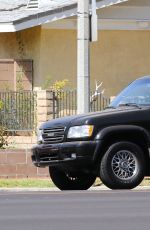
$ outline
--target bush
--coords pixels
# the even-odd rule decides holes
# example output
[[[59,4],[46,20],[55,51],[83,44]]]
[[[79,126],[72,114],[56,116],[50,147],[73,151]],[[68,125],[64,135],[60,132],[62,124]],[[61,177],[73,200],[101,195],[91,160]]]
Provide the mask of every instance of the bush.
[[[2,126],[0,126],[0,148],[6,148],[4,147],[8,145],[7,138],[8,140],[8,134],[6,128]]]
[[[3,103],[0,99],[0,111],[3,107]]]

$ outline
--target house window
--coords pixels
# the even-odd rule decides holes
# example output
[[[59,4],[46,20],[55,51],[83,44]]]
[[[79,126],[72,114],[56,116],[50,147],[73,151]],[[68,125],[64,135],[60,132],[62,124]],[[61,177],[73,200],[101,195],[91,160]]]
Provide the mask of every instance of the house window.
[[[20,90],[32,90],[33,86],[33,61],[28,59],[23,60],[5,59],[0,59],[0,90],[4,90],[3,91],[7,90],[11,90],[15,91]]]

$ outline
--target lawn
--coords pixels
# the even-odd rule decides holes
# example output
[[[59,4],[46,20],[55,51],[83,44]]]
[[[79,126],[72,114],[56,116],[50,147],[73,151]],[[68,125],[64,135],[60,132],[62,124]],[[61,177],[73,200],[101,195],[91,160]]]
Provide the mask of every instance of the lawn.
[[[56,187],[50,179],[32,179],[26,178],[28,179],[0,179],[0,188],[47,188]],[[150,186],[150,177],[146,177],[140,185],[141,186]],[[101,181],[98,179],[97,178],[93,186],[97,186],[102,185]]]
[[[3,187],[8,188],[48,188],[53,187],[55,186],[50,179],[0,179],[0,188],[5,188]]]

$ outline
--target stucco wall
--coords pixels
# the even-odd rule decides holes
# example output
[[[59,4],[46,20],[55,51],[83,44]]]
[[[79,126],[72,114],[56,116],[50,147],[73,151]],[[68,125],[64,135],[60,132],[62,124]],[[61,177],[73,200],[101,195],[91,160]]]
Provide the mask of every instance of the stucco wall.
[[[95,85],[94,80],[97,80],[99,82],[103,81],[103,87],[106,89],[105,93],[110,96],[111,95],[116,95],[120,90],[123,87],[127,84],[132,80],[138,77],[145,75],[150,74],[150,54],[149,50],[150,44],[150,31],[99,31],[99,38],[98,42],[92,43],[91,46],[91,88]],[[52,80],[68,78],[70,82],[70,86],[76,88],[76,31],[70,30],[42,30],[41,40],[42,44],[41,49],[41,60],[40,64],[41,66],[41,74],[42,78],[41,83],[47,76],[51,76]]]
[[[77,50],[76,35],[76,31],[74,30],[48,30],[44,29],[42,30],[41,39],[41,57],[42,55],[41,64],[41,76],[43,76],[42,82],[46,78],[50,77],[52,82],[53,82],[58,79],[60,80],[65,79],[69,79],[70,85],[69,83],[68,87],[76,87],[76,56]]]
[[[76,31],[74,30],[59,30],[41,29],[41,26],[16,33],[0,33],[0,58],[24,58],[33,59],[34,63],[34,87],[39,87],[43,85],[47,77],[51,78],[51,82],[56,81],[54,80],[69,79],[70,84],[67,86],[75,89],[76,85],[77,52]],[[150,31],[99,31],[99,41],[91,44],[91,87],[94,88],[94,79],[99,82],[103,81],[103,86],[106,90],[106,95],[111,96],[116,95],[120,90],[123,87],[135,78],[145,75],[150,74]]]
[[[34,77],[36,78],[40,78],[39,69],[40,63],[40,59],[41,55],[40,54],[41,34],[41,27],[36,27],[34,28],[25,30],[15,33],[0,33],[0,59],[33,59],[34,63],[33,65],[34,71]]]
[[[106,89],[106,93],[110,95],[116,95],[120,90],[124,86],[134,79],[141,76],[150,74],[150,54],[149,50],[150,46],[150,31],[103,31],[99,33],[99,41],[92,44],[91,55],[91,69],[92,79],[98,79],[104,82],[104,86]]]

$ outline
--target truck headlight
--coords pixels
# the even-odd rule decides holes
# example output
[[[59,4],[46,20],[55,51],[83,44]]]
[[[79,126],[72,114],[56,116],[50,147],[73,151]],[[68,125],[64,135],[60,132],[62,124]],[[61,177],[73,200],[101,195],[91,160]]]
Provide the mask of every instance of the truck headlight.
[[[68,136],[66,137],[71,138],[80,138],[93,136],[92,135],[94,127],[95,126],[89,125],[84,125],[82,126],[75,126],[70,128],[68,132]]]
[[[42,133],[43,135],[43,130],[38,130],[37,133],[37,141],[39,144],[43,142],[43,140]]]

